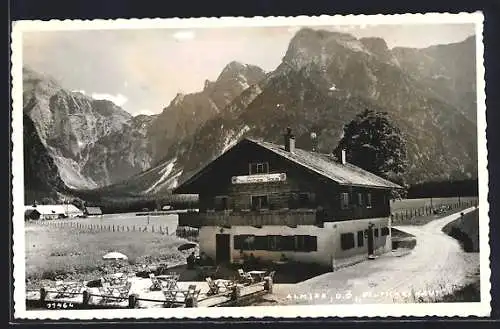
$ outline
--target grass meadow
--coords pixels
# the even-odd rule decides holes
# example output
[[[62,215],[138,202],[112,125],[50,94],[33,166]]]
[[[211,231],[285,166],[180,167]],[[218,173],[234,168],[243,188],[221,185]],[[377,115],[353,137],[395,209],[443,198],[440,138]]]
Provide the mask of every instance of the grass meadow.
[[[417,208],[430,207],[430,206],[437,207],[441,205],[449,205],[456,204],[460,202],[462,203],[474,201],[478,200],[478,197],[453,197],[449,198],[431,198],[411,199],[407,199],[391,201],[391,212],[399,212],[403,211]]]
[[[139,231],[131,232],[90,231],[72,227],[68,225],[59,227],[35,223],[26,223],[25,230],[25,249],[26,277],[28,281],[48,279],[67,279],[84,280],[98,277],[103,272],[110,270],[110,266],[130,269],[139,269],[141,265],[177,264],[184,261],[187,256],[186,252],[177,251],[177,247],[186,241],[173,235],[151,231],[143,232]],[[128,261],[116,262],[102,259],[102,255],[112,251],[118,251],[128,256]]]

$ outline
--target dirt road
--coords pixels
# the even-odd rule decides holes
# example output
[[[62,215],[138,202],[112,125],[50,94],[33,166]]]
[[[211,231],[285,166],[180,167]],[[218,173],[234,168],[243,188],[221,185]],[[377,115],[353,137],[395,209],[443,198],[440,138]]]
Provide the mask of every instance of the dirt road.
[[[479,253],[465,253],[461,248],[458,242],[441,231],[445,225],[459,218],[460,212],[421,226],[395,226],[399,230],[407,232],[415,236],[417,240],[417,245],[410,253],[405,255],[390,253],[338,271],[324,274],[294,285],[284,284],[275,284],[272,299],[279,304],[313,304],[366,303],[395,303],[432,301],[455,290],[456,288],[464,285],[476,275],[479,268]],[[462,211],[466,214],[475,208],[470,208]]]

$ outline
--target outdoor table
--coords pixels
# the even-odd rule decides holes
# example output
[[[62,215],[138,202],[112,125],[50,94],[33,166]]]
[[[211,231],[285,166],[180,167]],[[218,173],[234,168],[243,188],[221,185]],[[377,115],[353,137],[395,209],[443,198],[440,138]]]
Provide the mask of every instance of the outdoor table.
[[[163,281],[168,280],[175,280],[173,279],[177,280],[179,277],[179,275],[160,275],[156,276],[156,278]]]
[[[159,276],[155,277],[161,282],[162,289],[166,289],[168,288],[170,290],[179,288],[178,287],[178,282],[177,284],[178,277],[175,277],[171,275],[161,275],[163,276]]]
[[[246,272],[253,276],[254,277],[258,278],[258,281],[262,281],[264,277],[267,272],[265,271],[254,270],[252,271]]]

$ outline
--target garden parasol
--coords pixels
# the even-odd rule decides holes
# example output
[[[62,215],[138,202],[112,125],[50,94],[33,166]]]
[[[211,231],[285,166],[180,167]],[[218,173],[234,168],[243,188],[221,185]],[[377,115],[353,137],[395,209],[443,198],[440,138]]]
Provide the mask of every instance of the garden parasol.
[[[102,258],[105,260],[127,260],[128,258],[127,256],[119,252],[112,252],[105,254]]]

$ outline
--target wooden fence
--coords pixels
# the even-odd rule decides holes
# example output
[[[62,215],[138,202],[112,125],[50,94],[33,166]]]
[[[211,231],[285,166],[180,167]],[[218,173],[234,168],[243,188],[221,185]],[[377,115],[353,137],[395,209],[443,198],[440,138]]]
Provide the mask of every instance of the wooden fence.
[[[391,217],[393,223],[404,223],[410,221],[415,218],[420,217],[446,214],[450,212],[454,212],[468,208],[478,206],[478,200],[469,200],[460,202],[439,204],[431,206],[426,206],[414,208],[410,208],[400,209],[392,212]]]
[[[127,296],[110,296],[98,294],[94,294],[87,290],[80,292],[65,292],[65,294],[73,296],[71,301],[67,300],[47,299],[48,294],[59,293],[55,290],[51,291],[44,288],[38,290],[28,289],[27,292],[38,292],[38,298],[26,298],[27,309],[41,308],[52,309],[88,309],[111,308],[117,309],[122,308],[141,308],[139,302],[145,302],[163,304],[163,307],[177,307],[196,308],[200,302],[208,302],[205,307],[236,306],[250,305],[265,294],[272,293],[273,289],[273,281],[271,277],[265,277],[262,281],[245,286],[248,288],[253,288],[258,287],[258,290],[244,293],[240,285],[235,285],[229,289],[220,293],[213,295],[205,295],[201,299],[196,295],[188,293],[183,301],[168,301],[164,299],[155,299],[139,297],[137,294],[130,294]],[[114,304],[97,304],[92,302],[92,297],[103,298],[121,303],[127,301],[126,305]]]
[[[191,241],[196,241],[196,243],[199,239],[199,229],[185,226],[178,226],[176,232],[176,236],[179,237],[184,238]]]
[[[81,232],[97,233],[100,232],[143,232],[158,233],[166,235],[175,235],[178,237],[184,238],[191,241],[198,241],[199,233],[199,229],[190,227],[178,226],[175,231],[169,230],[168,225],[159,225],[155,224],[145,225],[129,225],[107,224],[90,224],[78,222],[51,220],[38,220],[33,222],[41,225],[45,225],[54,228],[63,228],[75,230]]]
[[[143,232],[158,233],[162,234],[171,235],[175,234],[177,232],[169,232],[169,228],[168,225],[129,225],[107,224],[91,224],[76,222],[53,220],[38,220],[32,222],[55,228],[67,228],[77,230],[81,232],[97,233],[100,232]]]

